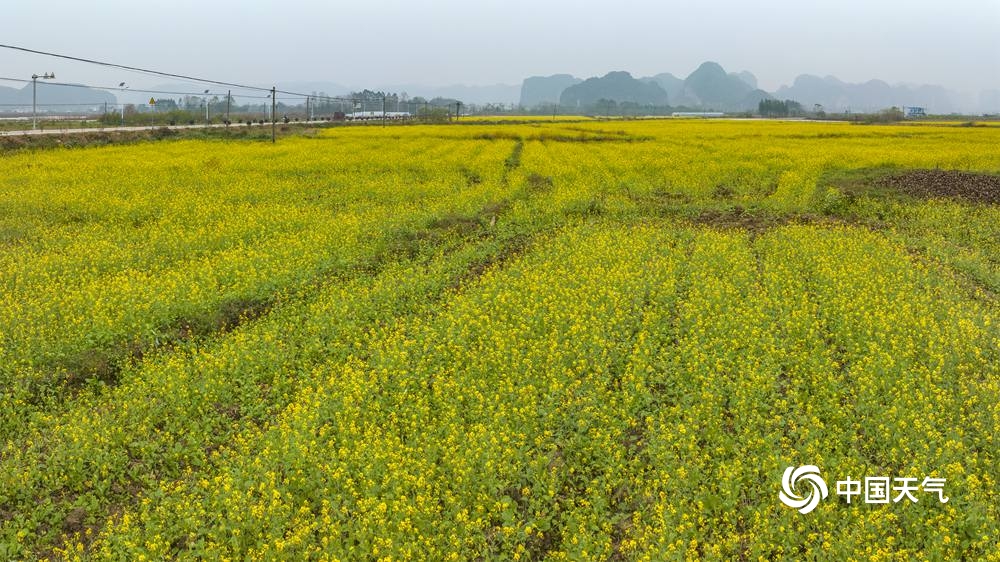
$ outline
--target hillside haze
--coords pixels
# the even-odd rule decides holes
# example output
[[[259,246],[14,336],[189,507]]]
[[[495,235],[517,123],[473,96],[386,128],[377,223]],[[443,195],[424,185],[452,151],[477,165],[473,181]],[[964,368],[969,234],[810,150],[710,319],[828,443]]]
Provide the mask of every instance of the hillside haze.
[[[820,105],[826,111],[872,112],[894,106],[924,106],[929,113],[946,114],[953,113],[1000,112],[1000,90],[985,90],[976,95],[958,93],[939,85],[913,84],[890,84],[877,78],[861,83],[849,83],[832,76],[821,77],[807,73],[796,77],[791,85],[783,85],[771,93],[760,89],[755,75],[749,71],[728,72],[718,63],[708,60],[683,79],[668,71],[636,80],[657,86],[665,92],[670,107],[709,110],[739,112],[756,110],[760,101],[770,99],[793,100],[810,109]],[[641,96],[629,73],[620,71],[585,80],[566,74],[526,78],[521,87],[520,105],[529,108],[552,103],[558,88],[569,94],[565,100],[560,99],[560,105],[582,106],[602,98],[620,103],[635,102]]]
[[[564,90],[583,81],[569,74],[557,74],[550,76],[534,76],[525,79],[521,87],[519,104],[523,107],[533,107],[558,103]]]
[[[346,96],[364,90],[401,94],[414,98],[457,100],[467,104],[517,104],[528,110],[557,104],[563,107],[602,111],[593,107],[602,100],[647,107],[736,112],[755,111],[762,99],[793,100],[810,110],[818,107],[831,112],[871,112],[891,107],[922,106],[931,114],[974,113],[1000,113],[1000,90],[984,90],[975,94],[959,93],[939,85],[917,84],[892,84],[878,78],[858,83],[847,82],[830,75],[803,74],[772,92],[758,88],[757,76],[748,70],[730,71],[717,62],[706,61],[685,77],[669,72],[636,78],[622,69],[585,79],[565,73],[525,78],[519,86],[510,84],[437,86],[418,84],[399,84],[349,85],[332,81],[285,81],[274,84],[279,90],[331,96]],[[37,98],[40,111],[64,110],[69,111],[121,103],[145,104],[150,97],[179,99],[185,95],[202,96],[205,87],[188,83],[162,83],[146,89],[170,93],[152,93],[141,88],[112,92],[80,85],[61,85],[39,80]],[[23,112],[32,102],[32,88],[30,83],[18,87],[0,87],[0,109]],[[263,93],[233,91],[237,103],[263,103]],[[227,90],[222,87],[210,87],[210,96],[224,96]],[[302,100],[285,95],[280,101],[295,104]],[[261,88],[270,88],[271,84],[257,84]]]
[[[71,109],[75,106],[95,106],[107,103],[113,105],[117,103],[116,97],[107,91],[79,86],[66,86],[52,85],[40,79],[37,83],[37,104],[40,111],[62,109]],[[33,102],[33,85],[29,83],[20,88],[13,88],[0,86],[0,110],[22,109],[30,109]]]

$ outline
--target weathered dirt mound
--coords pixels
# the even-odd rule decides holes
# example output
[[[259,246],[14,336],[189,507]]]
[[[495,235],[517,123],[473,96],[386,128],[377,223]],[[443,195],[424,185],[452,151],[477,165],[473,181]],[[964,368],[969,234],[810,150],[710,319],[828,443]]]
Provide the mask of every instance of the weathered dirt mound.
[[[947,170],[916,170],[899,174],[886,176],[876,181],[878,185],[917,197],[929,198],[936,197],[950,197],[979,203],[1000,204],[1000,176]]]

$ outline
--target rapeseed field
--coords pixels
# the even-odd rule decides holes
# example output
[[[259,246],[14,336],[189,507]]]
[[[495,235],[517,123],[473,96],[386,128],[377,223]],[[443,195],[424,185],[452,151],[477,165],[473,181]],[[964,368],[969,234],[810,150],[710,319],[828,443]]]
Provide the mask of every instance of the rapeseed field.
[[[269,144],[243,140],[174,140],[108,147],[21,152],[0,157],[0,559],[101,560],[823,560],[1000,559],[1000,205],[1000,128],[722,120],[587,120],[564,117],[533,122],[334,128]],[[780,501],[786,467],[817,466],[828,489],[806,514]],[[916,479],[911,496],[880,503],[843,493],[839,480]],[[785,492],[809,495],[811,480]]]

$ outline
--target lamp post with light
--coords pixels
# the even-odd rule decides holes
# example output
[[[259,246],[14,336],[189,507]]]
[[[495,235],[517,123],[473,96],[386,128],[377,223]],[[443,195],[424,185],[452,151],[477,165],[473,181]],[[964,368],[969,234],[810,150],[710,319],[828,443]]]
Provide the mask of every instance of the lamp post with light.
[[[41,78],[44,79],[54,79],[55,77],[54,73],[46,73],[40,76],[36,74],[32,74],[33,98],[33,120],[32,118],[33,130],[37,128],[37,79]]]
[[[125,105],[124,100],[121,104],[121,126],[124,127],[125,125]],[[119,88],[124,89],[128,89],[128,87],[124,81],[119,84]]]

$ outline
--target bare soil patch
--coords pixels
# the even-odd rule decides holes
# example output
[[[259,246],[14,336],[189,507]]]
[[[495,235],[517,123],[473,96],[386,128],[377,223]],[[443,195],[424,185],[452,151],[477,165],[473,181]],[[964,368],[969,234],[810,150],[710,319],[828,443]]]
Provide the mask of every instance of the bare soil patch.
[[[1000,176],[951,170],[915,170],[897,174],[893,174],[877,179],[875,183],[878,187],[887,188],[915,197],[926,198],[944,197],[964,200],[977,203],[1000,204]]]

